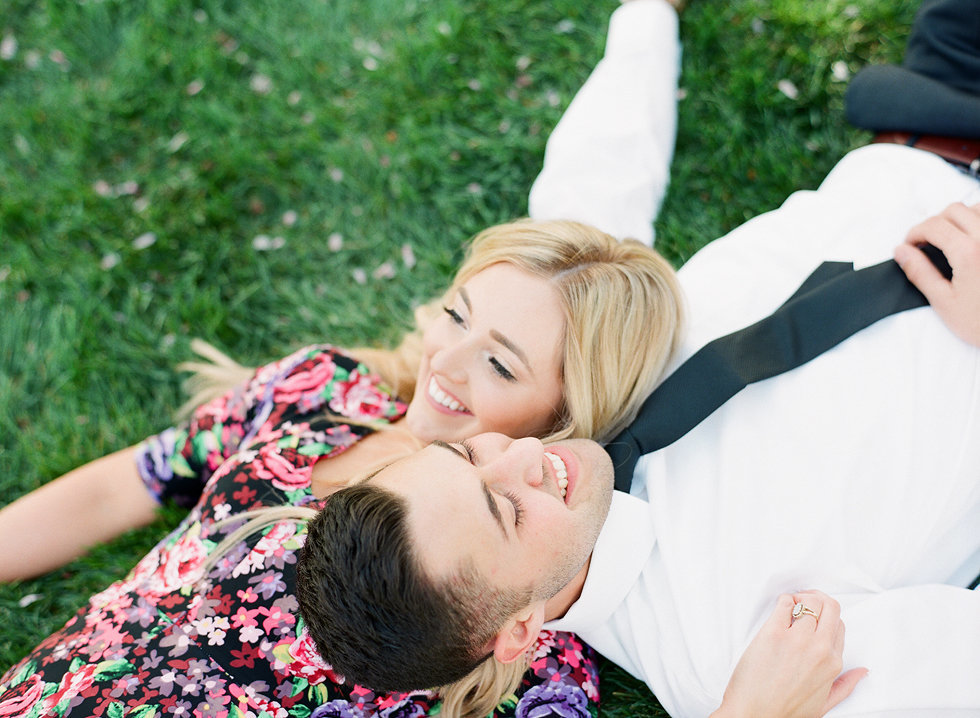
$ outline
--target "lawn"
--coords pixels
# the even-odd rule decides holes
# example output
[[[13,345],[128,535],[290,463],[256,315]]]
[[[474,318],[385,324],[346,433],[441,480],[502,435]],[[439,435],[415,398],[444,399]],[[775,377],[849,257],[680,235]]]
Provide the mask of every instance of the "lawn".
[[[161,430],[181,400],[179,362],[190,357],[189,340],[201,336],[246,363],[266,361],[302,344],[325,339],[342,345],[393,340],[413,307],[444,286],[467,238],[482,227],[525,214],[527,191],[540,163],[548,132],[601,54],[607,17],[616,2],[509,0],[199,0],[6,0],[0,31],[0,470],[0,500],[4,503],[77,465]],[[793,189],[814,187],[844,152],[870,138],[843,122],[845,79],[866,63],[899,58],[916,5],[912,0],[691,0],[681,20],[685,43],[678,141],[670,191],[656,225],[659,248],[677,265],[714,237],[781,202]],[[180,515],[171,508],[152,528],[129,535],[44,578],[0,588],[0,671],[68,618],[91,593],[124,573]],[[603,668],[604,716],[664,716],[643,686],[610,665]]]

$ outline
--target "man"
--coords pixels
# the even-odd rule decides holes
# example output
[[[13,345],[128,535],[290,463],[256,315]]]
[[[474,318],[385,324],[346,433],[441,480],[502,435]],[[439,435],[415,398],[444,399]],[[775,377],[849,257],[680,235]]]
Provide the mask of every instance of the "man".
[[[773,715],[820,715],[854,690],[834,715],[976,715],[980,708],[980,593],[961,589],[980,569],[980,285],[980,184],[934,155],[908,148],[878,145],[848,154],[816,192],[796,193],[778,210],[755,219],[698,253],[679,273],[690,302],[691,325],[679,363],[708,341],[759,320],[777,308],[822,261],[841,260],[867,266],[894,256],[933,304],[886,319],[794,372],[749,387],[676,443],[640,460],[630,496],[617,494],[594,552],[588,553],[609,485],[601,459],[587,444],[553,448],[484,435],[465,445],[434,446],[383,471],[369,482],[405,498],[414,556],[428,577],[487,589],[469,601],[503,615],[495,629],[475,638],[470,654],[513,661],[544,625],[577,631],[601,652],[647,682],[671,715],[764,714],[755,701],[769,693],[786,702],[764,706]],[[641,19],[656,3],[633,2],[646,8],[610,31],[610,41],[649,31],[664,56],[677,56],[670,29]],[[812,644],[834,647],[842,642],[836,600],[849,627],[843,668],[869,667],[872,674],[855,687],[861,671],[847,671],[832,685],[840,667],[801,655]],[[615,142],[627,146],[634,131],[646,147],[670,148],[673,128],[639,122]],[[586,136],[594,124],[576,122],[596,109],[602,84],[585,107],[572,107],[555,136]],[[954,271],[946,281],[916,247],[927,240],[944,251]],[[552,480],[559,469],[570,474],[566,502],[558,500]],[[625,171],[650,184],[658,173],[639,164]],[[583,184],[603,185],[593,162],[582,172]],[[576,217],[610,226],[582,202]],[[383,644],[371,661],[399,663]],[[535,194],[548,197],[548,162]],[[794,682],[807,665],[816,688]],[[799,591],[820,588],[835,599]],[[662,72],[676,79],[676,67],[668,63]]]

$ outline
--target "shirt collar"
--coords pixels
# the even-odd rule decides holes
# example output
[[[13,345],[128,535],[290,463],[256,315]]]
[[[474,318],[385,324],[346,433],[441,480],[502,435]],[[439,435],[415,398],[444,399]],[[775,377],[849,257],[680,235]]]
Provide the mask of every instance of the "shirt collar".
[[[581,595],[562,617],[549,622],[545,625],[547,629],[580,632],[604,622],[622,602],[637,580],[655,544],[655,538],[647,502],[619,491],[615,491],[607,518],[597,540]]]

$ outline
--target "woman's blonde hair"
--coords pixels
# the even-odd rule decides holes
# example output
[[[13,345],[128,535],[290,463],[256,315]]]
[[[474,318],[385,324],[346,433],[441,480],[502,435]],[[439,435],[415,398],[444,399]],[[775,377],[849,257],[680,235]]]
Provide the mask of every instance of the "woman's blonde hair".
[[[413,395],[422,349],[422,332],[439,311],[471,277],[494,264],[508,263],[549,282],[559,296],[566,320],[562,361],[564,400],[559,419],[546,439],[591,438],[601,442],[610,440],[633,419],[641,403],[657,384],[679,342],[683,317],[683,299],[673,268],[658,253],[633,239],[620,241],[592,227],[572,221],[538,221],[526,219],[489,228],[475,236],[446,295],[416,310],[416,329],[406,335],[396,349],[358,348],[351,352],[378,373],[408,402]],[[482,716],[490,713],[502,698],[515,690],[527,666],[526,660],[504,665],[491,658],[461,680],[441,690],[445,716]],[[215,364],[184,365],[199,376],[198,392],[188,404],[211,397],[242,377],[242,368],[213,350],[201,346]],[[309,512],[297,510],[294,517],[305,520]],[[280,519],[289,513],[287,508],[275,516]]]

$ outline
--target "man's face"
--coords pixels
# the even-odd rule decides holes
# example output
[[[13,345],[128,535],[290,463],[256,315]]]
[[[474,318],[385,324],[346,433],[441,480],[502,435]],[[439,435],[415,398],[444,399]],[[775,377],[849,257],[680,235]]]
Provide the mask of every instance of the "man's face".
[[[371,481],[404,497],[409,506],[409,522],[414,545],[426,572],[433,578],[447,577],[468,558],[488,584],[503,589],[531,590],[536,598],[548,598],[571,581],[587,561],[609,509],[613,485],[611,461],[598,444],[587,440],[568,440],[545,446],[537,439],[514,440],[500,434],[481,434],[462,444],[435,443],[379,472]]]

